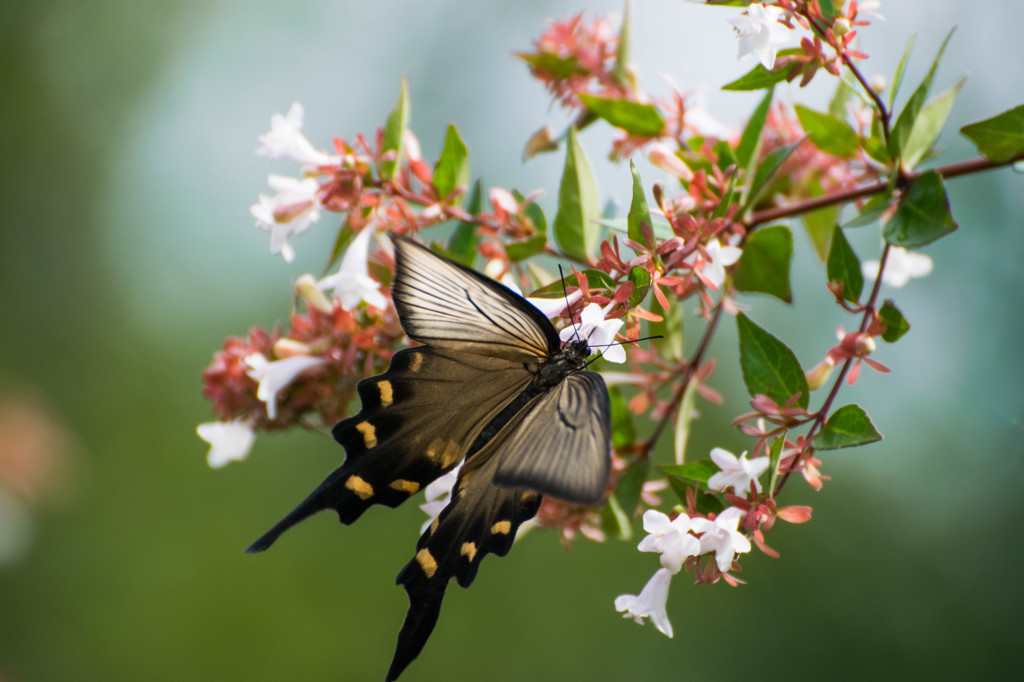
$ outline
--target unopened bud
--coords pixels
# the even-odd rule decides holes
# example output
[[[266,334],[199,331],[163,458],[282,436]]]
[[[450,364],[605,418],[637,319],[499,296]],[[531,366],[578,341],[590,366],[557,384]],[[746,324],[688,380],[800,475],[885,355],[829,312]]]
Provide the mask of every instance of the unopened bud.
[[[303,274],[295,281],[295,288],[296,292],[306,303],[308,307],[317,309],[321,312],[326,313],[332,312],[333,308],[330,302],[318,287],[315,278],[310,274]]]
[[[888,84],[887,78],[881,74],[876,74],[870,78],[868,82],[871,90],[877,94],[882,93],[886,88]]]
[[[858,355],[862,356],[871,354],[878,348],[874,340],[870,335],[864,334],[859,334],[855,342],[855,348]]]
[[[827,357],[806,373],[806,380],[810,390],[815,390],[821,387],[829,378],[834,367],[834,363],[831,359]]]
[[[653,165],[660,169],[669,173],[674,176],[687,181],[692,180],[693,176],[692,172],[686,164],[664,144],[657,142],[650,144],[647,160]]]
[[[278,359],[284,359],[299,356],[308,356],[312,353],[309,345],[286,337],[284,337],[277,340],[273,347],[274,356]]]
[[[846,35],[851,29],[851,25],[848,19],[841,17],[833,21],[832,30],[833,34],[840,38]]]

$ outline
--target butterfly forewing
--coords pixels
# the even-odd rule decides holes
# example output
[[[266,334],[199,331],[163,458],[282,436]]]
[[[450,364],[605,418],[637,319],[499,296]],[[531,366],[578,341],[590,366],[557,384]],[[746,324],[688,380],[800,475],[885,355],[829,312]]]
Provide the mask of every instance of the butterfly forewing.
[[[393,297],[403,328],[410,338],[435,347],[529,362],[536,362],[557,351],[560,345],[558,337],[549,321],[533,306],[504,286],[469,269],[440,257],[424,247],[407,239],[395,237],[396,269]]]
[[[458,464],[465,456],[481,430],[530,383],[530,376],[519,363],[499,358],[472,355],[455,357],[447,351],[421,347],[401,351],[395,355],[387,372],[360,382],[358,390],[363,406],[358,414],[337,424],[332,432],[347,451],[346,461],[284,519],[249,548],[251,552],[265,549],[287,528],[322,509],[334,509],[343,523],[352,523],[373,503],[394,507]]]
[[[493,481],[501,486],[524,487],[569,501],[584,504],[598,504],[607,488],[610,464],[610,402],[603,379],[595,372],[581,371],[569,375],[556,386],[527,407],[525,416],[510,433],[495,454],[498,466]]]

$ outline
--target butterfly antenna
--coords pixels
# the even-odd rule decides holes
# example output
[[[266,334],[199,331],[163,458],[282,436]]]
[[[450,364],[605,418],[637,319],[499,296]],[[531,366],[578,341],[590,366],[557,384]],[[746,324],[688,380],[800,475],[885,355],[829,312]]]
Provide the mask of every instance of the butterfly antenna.
[[[570,303],[569,304],[564,275],[561,264],[558,264],[560,278],[563,285],[563,295],[566,305],[566,309],[569,313],[570,319],[570,324],[573,325],[574,335],[577,341],[581,340],[578,333],[578,328],[573,320]]]

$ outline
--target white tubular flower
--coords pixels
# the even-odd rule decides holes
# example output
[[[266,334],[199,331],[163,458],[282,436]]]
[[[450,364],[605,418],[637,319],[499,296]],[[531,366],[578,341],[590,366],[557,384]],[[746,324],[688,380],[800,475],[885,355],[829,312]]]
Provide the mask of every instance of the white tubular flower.
[[[742,533],[737,530],[740,520],[745,516],[746,512],[736,507],[730,507],[717,515],[714,521],[701,518],[695,518],[691,520],[691,526],[694,531],[703,534],[700,538],[700,548],[701,554],[715,552],[716,563],[719,570],[724,572],[729,570],[734,560],[736,554],[749,552],[751,548],[750,542]]]
[[[767,469],[769,465],[769,457],[762,457],[747,461],[745,451],[738,458],[730,452],[722,448],[715,447],[711,451],[710,456],[712,460],[722,471],[710,477],[707,484],[709,489],[723,492],[731,486],[737,496],[745,497],[749,495],[751,481],[759,494],[762,490],[762,485],[758,479]]]
[[[316,150],[304,135],[300,132],[303,124],[304,113],[302,105],[296,102],[291,107],[287,115],[274,114],[271,118],[271,131],[258,137],[261,145],[256,151],[257,155],[273,159],[285,157],[305,166],[326,166],[340,164],[340,157],[332,156]]]
[[[425,488],[425,502],[420,505],[421,510],[430,517],[421,525],[420,534],[424,533],[448,504],[451,498],[451,493],[457,480],[459,471],[462,467],[461,463],[452,470],[432,482]]]
[[[270,174],[268,184],[278,192],[275,196],[259,195],[259,203],[251,206],[249,211],[256,219],[256,226],[271,232],[271,254],[280,253],[286,262],[291,262],[294,258],[295,253],[288,241],[290,236],[304,232],[311,224],[320,218],[320,206],[318,198],[319,184],[315,179],[309,178],[303,180]]]
[[[369,245],[373,229],[368,226],[357,234],[350,244],[340,265],[338,272],[321,280],[317,286],[322,290],[332,289],[334,297],[339,299],[344,309],[352,311],[363,301],[383,311],[387,306],[387,301],[379,289],[379,284],[369,276],[367,263],[369,252]]]
[[[672,575],[668,569],[662,568],[657,571],[643,588],[639,595],[624,594],[617,597],[614,604],[617,611],[624,612],[623,617],[628,618],[633,618],[636,623],[643,624],[644,618],[649,617],[659,631],[669,637],[673,637],[673,630],[667,614],[666,607],[668,592]]]
[[[199,437],[211,446],[207,458],[210,468],[221,468],[233,461],[244,461],[248,456],[254,443],[255,435],[251,423],[246,420],[236,420],[228,422],[211,422],[198,425],[196,430]]]
[[[924,277],[932,272],[934,266],[931,258],[925,254],[909,251],[901,247],[891,247],[886,262],[886,266],[882,276],[882,283],[897,288],[903,288],[911,279]],[[862,263],[862,271],[865,277],[873,280],[877,277],[880,261],[876,260],[870,260]]]
[[[271,362],[262,353],[253,353],[243,360],[250,368],[247,372],[248,376],[258,383],[257,398],[266,404],[268,419],[276,419],[277,397],[278,393],[289,385],[303,372],[313,367],[324,363],[325,359],[306,356],[295,356]]]
[[[700,252],[693,252],[683,261],[692,266],[698,263],[698,258],[701,258],[698,274],[705,283],[715,289],[719,289],[723,285],[726,275],[725,268],[736,263],[742,254],[742,249],[734,246],[722,246],[718,239],[714,238],[709,241],[705,248],[710,260],[703,261]]]
[[[755,53],[764,68],[769,70],[773,68],[778,48],[788,42],[790,29],[777,22],[783,15],[783,10],[776,7],[766,7],[756,3],[749,6],[745,14],[726,20],[736,29],[739,40],[738,59],[741,60]]]
[[[696,537],[688,532],[691,526],[690,519],[685,513],[680,513],[675,519],[671,519],[665,514],[656,510],[647,510],[643,517],[643,528],[649,534],[637,545],[640,552],[659,552],[662,566],[674,575],[680,571],[685,560],[700,553],[700,543]]]
[[[605,316],[615,303],[610,303],[604,310],[597,303],[591,303],[584,308],[580,316],[581,322],[564,328],[560,333],[560,339],[564,342],[578,339],[587,341],[592,353],[601,352],[603,358],[611,362],[621,363],[626,361],[626,353],[621,344],[614,343],[615,335],[624,323],[622,319],[605,320]]]

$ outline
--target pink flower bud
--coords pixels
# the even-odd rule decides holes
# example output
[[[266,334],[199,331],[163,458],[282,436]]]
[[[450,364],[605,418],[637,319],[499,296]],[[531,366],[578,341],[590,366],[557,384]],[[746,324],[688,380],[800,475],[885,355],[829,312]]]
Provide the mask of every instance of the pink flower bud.
[[[331,313],[333,307],[321,290],[317,287],[317,280],[310,274],[304,274],[295,281],[295,291],[306,303],[308,307],[316,309],[327,314]]]
[[[648,155],[648,161],[653,165],[669,173],[674,176],[687,181],[692,180],[693,176],[692,172],[686,164],[664,144],[659,142],[655,142],[650,145]]]
[[[827,381],[830,376],[835,363],[830,357],[827,357],[806,373],[806,379],[810,390],[815,390],[821,387]]]

